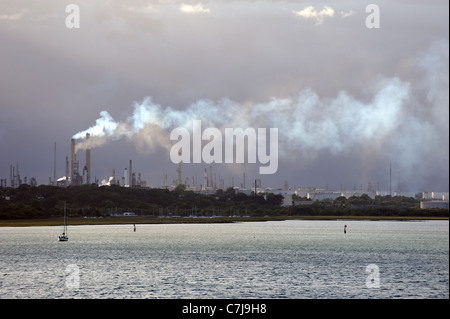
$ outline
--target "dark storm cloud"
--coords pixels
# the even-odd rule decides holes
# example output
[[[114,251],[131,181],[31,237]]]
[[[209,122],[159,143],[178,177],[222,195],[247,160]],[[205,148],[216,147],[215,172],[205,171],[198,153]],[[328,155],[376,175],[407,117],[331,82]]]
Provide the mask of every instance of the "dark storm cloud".
[[[201,102],[205,110],[228,110],[223,101],[229,101],[249,126],[279,126],[281,148],[279,173],[264,183],[281,185],[282,180],[289,179],[292,185],[327,183],[334,187],[378,181],[387,186],[389,162],[393,163],[406,188],[414,190],[448,189],[448,2],[440,1],[377,2],[381,12],[381,29],[366,29],[366,4],[356,1],[325,2],[271,1],[78,1],[81,12],[81,28],[71,31],[64,26],[66,1],[46,1],[37,5],[27,1],[3,1],[0,5],[0,146],[2,150],[0,178],[9,177],[9,164],[20,162],[23,175],[38,176],[38,182],[46,183],[53,170],[53,141],[58,144],[59,176],[63,175],[63,161],[68,152],[69,140],[73,135],[94,125],[101,111],[107,111],[114,121],[131,127],[135,104],[152,107],[144,102],[147,97],[164,112],[168,109],[186,113]],[[144,128],[140,131],[93,149],[93,169],[99,179],[107,178],[113,168],[125,167],[129,158],[133,158],[156,187],[160,185],[161,167],[170,173],[175,170],[168,157],[169,138],[150,139]],[[334,15],[323,15],[321,22],[294,14],[312,5],[319,14],[326,6],[333,9]],[[202,174],[202,166],[185,166],[186,175]],[[253,110],[253,117],[244,119],[245,110]]]

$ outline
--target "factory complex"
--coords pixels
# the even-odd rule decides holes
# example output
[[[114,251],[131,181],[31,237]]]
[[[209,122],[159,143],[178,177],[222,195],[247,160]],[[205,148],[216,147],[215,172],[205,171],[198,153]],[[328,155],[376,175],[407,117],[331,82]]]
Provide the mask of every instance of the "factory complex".
[[[260,179],[250,179],[250,183],[246,181],[246,174],[244,170],[241,180],[235,182],[235,178],[231,177],[229,187],[233,188],[236,192],[243,193],[249,196],[253,194],[279,194],[283,196],[282,206],[310,205],[313,201],[335,200],[341,197],[349,198],[353,196],[359,196],[366,195],[373,199],[377,196],[400,196],[414,198],[420,200],[420,208],[424,209],[433,208],[440,208],[449,209],[449,192],[424,192],[418,193],[410,192],[392,191],[391,186],[389,191],[380,191],[378,183],[374,186],[370,181],[366,187],[360,186],[349,191],[341,186],[340,191],[321,187],[290,187],[286,180],[282,188],[263,187]],[[82,144],[85,151],[85,164],[82,169],[77,154],[77,146],[76,141],[73,137],[70,142],[70,161],[66,155],[65,162],[65,176],[57,178],[56,173],[56,142],[55,144],[54,167],[53,178],[49,178],[49,185],[63,187],[87,185],[110,186],[114,185],[123,187],[148,188],[146,181],[142,180],[140,173],[133,172],[133,163],[130,159],[127,167],[123,168],[123,174],[117,174],[113,168],[110,178],[101,182],[92,178],[91,163],[91,153],[90,134],[86,132],[86,138]],[[205,194],[215,194],[217,190],[225,190],[225,181],[222,177],[217,178],[212,166],[203,169],[203,178],[200,185],[195,177],[183,179],[182,162],[180,161],[177,166],[175,178],[170,184],[167,173],[162,172],[161,189],[173,190],[180,186],[187,190]],[[9,187],[16,188],[23,184],[38,186],[35,177],[28,180],[26,176],[22,179],[19,173],[19,163],[10,166],[10,179],[0,179],[0,187]]]

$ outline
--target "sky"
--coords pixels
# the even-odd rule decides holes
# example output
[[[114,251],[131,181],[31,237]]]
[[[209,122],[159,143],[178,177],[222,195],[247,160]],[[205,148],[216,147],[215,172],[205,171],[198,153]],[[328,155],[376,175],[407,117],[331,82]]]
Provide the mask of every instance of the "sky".
[[[330,189],[366,189],[370,183],[388,191],[391,165],[393,190],[416,192],[449,190],[449,2],[440,0],[366,1],[245,1],[223,0],[212,1],[142,0],[121,1],[1,0],[0,5],[0,178],[9,180],[10,165],[19,165],[20,177],[35,177],[39,184],[47,184],[53,176],[55,142],[57,179],[65,175],[65,158],[70,156],[70,139],[76,137],[80,167],[85,165],[83,144],[86,131],[92,133],[91,176],[100,182],[108,180],[114,168],[119,179],[131,158],[134,171],[152,187],[161,187],[165,173],[169,184],[175,179],[178,165],[171,160],[170,151],[177,141],[169,139],[172,129],[183,127],[192,132],[194,120],[202,120],[202,131],[211,126],[223,133],[225,128],[278,128],[278,168],[274,174],[259,174],[260,162],[250,163],[182,163],[183,177],[203,185],[203,171],[211,165],[216,180],[224,179],[225,187],[242,184],[245,171],[247,187],[260,178],[263,187],[282,188],[286,180],[290,187],[326,187]],[[70,4],[75,4],[79,10],[78,19]],[[376,4],[378,11],[369,5]]]

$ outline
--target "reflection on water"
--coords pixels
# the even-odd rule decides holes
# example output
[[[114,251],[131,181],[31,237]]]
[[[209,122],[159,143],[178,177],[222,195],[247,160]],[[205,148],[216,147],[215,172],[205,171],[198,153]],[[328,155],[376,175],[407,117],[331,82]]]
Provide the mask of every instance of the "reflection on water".
[[[69,226],[69,242],[57,242],[60,227],[0,227],[0,298],[449,298],[449,221],[400,222],[396,221],[348,221],[297,221],[221,224],[138,225],[135,232],[132,225]],[[348,226],[344,235],[344,223]]]

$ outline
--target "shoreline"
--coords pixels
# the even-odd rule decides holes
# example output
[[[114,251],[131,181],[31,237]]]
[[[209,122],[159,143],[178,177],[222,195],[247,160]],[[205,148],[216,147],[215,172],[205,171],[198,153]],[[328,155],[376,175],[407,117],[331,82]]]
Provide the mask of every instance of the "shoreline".
[[[449,220],[449,217],[434,217],[398,216],[274,216],[272,217],[190,217],[119,217],[97,218],[69,218],[67,222],[68,226],[85,225],[109,225],[132,224],[198,224],[202,223],[206,224],[221,223],[252,222],[282,221],[289,220],[361,220],[384,221],[388,220],[395,221],[415,221],[438,220]],[[63,218],[39,219],[9,220],[0,220],[0,227],[20,227],[43,226],[61,226],[63,223]]]

